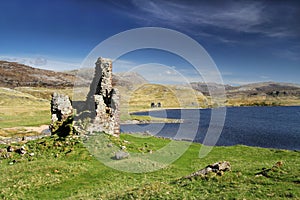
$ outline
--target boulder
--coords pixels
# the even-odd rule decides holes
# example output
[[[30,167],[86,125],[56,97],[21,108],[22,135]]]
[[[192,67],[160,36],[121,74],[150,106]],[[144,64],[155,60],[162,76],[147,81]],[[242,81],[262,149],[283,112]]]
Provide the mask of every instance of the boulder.
[[[117,153],[116,151],[115,158],[116,160],[120,160],[126,158],[130,157],[129,156],[129,153],[124,151],[118,151]]]
[[[206,176],[211,173],[214,173],[218,175],[223,175],[225,171],[229,171],[231,170],[231,166],[229,162],[227,161],[223,161],[221,162],[217,162],[213,164],[209,165],[204,168],[193,173],[183,178],[188,179],[192,179],[193,177],[202,176]]]

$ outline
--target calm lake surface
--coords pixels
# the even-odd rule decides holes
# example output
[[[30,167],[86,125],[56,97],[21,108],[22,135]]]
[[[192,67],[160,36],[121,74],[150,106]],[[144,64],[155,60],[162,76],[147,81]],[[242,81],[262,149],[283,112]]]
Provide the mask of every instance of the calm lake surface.
[[[226,109],[226,116],[224,125],[216,123],[211,124],[210,133],[219,132],[216,130],[221,130],[221,134],[216,143],[217,146],[229,146],[239,144],[262,147],[295,150],[300,150],[300,106],[292,106],[288,107],[230,107]],[[134,133],[143,132],[148,132],[153,135],[177,139],[191,140],[195,142],[203,143],[205,137],[206,137],[211,118],[212,109],[186,109],[182,110],[178,109],[170,109],[168,110],[163,110],[146,112],[134,113],[140,115],[149,115],[155,117],[165,117],[173,119],[182,119],[184,120],[183,124],[173,123],[160,124],[160,123],[133,125],[135,124],[121,125],[121,131]]]

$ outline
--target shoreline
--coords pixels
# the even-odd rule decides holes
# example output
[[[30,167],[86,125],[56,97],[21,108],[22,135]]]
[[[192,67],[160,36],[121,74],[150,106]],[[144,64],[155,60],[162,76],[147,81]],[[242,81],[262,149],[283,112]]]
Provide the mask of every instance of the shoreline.
[[[146,120],[127,120],[123,122],[120,122],[120,125],[124,125],[139,124],[143,124],[158,123],[182,123],[185,121],[182,119],[176,119],[162,118],[162,120],[148,120],[150,121]]]
[[[119,134],[136,135],[150,136],[161,139],[169,139],[175,141],[189,142],[190,143],[201,144],[202,146],[211,147],[231,147],[242,146],[256,148],[266,149],[273,150],[291,151],[298,152],[300,153],[300,149],[288,149],[272,147],[266,147],[250,145],[242,144],[224,145],[216,145],[212,146],[208,145],[204,145],[203,143],[194,141],[190,139],[184,138],[179,138],[177,139],[165,136],[157,136],[152,134],[148,132],[134,133],[126,132],[122,132]]]

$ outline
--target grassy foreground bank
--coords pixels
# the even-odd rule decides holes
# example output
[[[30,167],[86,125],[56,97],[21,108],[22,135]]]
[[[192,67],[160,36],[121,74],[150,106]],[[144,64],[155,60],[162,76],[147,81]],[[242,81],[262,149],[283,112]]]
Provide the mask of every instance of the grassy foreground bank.
[[[204,158],[200,159],[198,155],[201,144],[192,144],[186,152],[176,161],[164,169],[155,172],[136,174],[119,171],[107,167],[90,154],[79,139],[74,138],[60,139],[56,137],[49,137],[27,142],[25,146],[27,152],[22,156],[12,151],[7,158],[5,150],[9,145],[1,145],[0,182],[0,199],[7,199],[290,199],[300,199],[300,184],[300,151],[293,151],[257,148],[244,146],[216,147]],[[152,137],[142,138],[126,134],[122,134],[119,140],[113,142],[120,144],[125,144],[129,152],[143,151],[141,152],[155,151],[167,144],[170,140]],[[223,160],[230,161],[232,168],[231,172],[227,172],[222,176],[213,176],[178,182],[176,180],[208,165]],[[263,168],[270,168],[278,161],[282,161],[282,166],[257,177],[256,173],[263,171]],[[22,144],[14,144],[13,148],[18,149]]]

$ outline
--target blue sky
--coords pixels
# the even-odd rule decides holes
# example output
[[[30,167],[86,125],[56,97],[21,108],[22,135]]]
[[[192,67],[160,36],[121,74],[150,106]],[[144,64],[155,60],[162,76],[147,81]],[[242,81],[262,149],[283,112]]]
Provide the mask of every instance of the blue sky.
[[[81,0],[54,0],[50,1],[42,0],[11,0],[1,2],[0,23],[0,59],[21,62],[29,65],[46,69],[66,70],[78,67],[95,46],[104,40],[116,34],[129,29],[152,26],[172,29],[185,34],[197,41],[205,48],[216,64],[221,73],[225,83],[234,84],[241,84],[262,81],[274,81],[300,83],[300,1],[294,1],[197,1],[181,1],[135,0],[127,1],[123,0],[115,1]],[[186,70],[190,67],[183,61],[163,52],[148,50],[129,54],[120,58],[121,65],[116,67],[115,72],[130,69],[128,67],[150,63],[157,63],[167,66],[169,71],[173,69],[178,72]],[[144,72],[150,75],[151,71],[145,69],[150,66],[144,65]],[[192,76],[192,70],[184,76]]]

